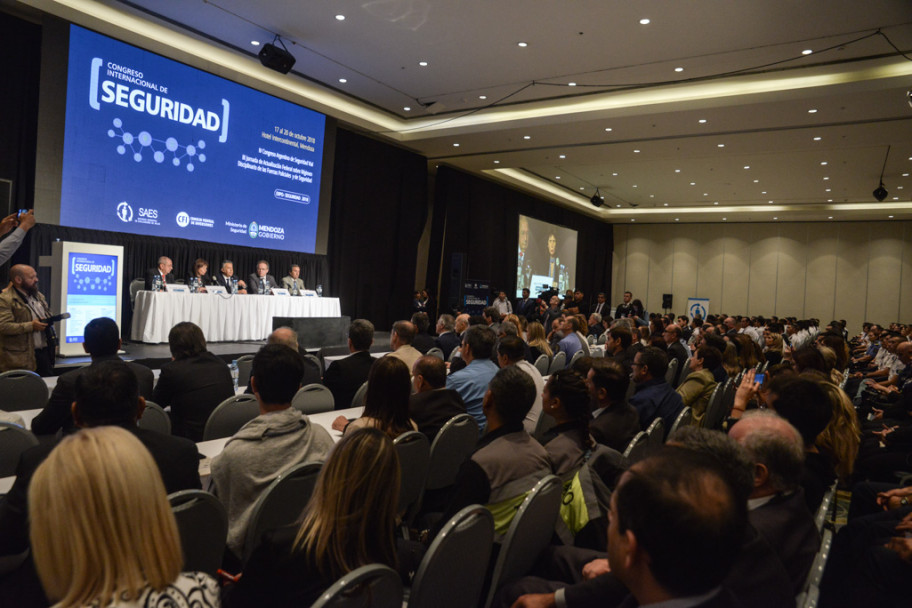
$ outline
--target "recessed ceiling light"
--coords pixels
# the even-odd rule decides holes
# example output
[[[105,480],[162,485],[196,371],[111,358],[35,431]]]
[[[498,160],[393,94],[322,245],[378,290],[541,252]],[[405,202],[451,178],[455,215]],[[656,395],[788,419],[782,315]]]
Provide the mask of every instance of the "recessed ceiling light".
[[[826,192],[831,192],[831,189],[830,188],[826,188],[825,191]]]
[[[573,87],[577,86],[577,83],[575,82],[570,82],[569,81],[568,86]]]
[[[497,160],[494,160],[493,163],[496,164],[500,164],[501,161]]]
[[[411,110],[412,109],[408,106],[404,106],[406,107],[403,107],[403,110],[407,112]]]
[[[894,217],[893,215],[889,215],[888,217],[889,219],[893,219]]]
[[[679,222],[679,218],[675,218],[676,223],[678,220]]]
[[[668,203],[664,203],[664,204],[662,205],[666,207],[670,205]]]
[[[779,217],[775,216],[774,215],[773,220],[778,220],[778,218]]]
[[[345,20],[345,16],[341,14],[337,14],[336,16],[335,14],[335,19],[339,21],[343,21]]]
[[[814,108],[808,110],[808,113],[817,113],[818,110]]]
[[[896,189],[898,190],[902,190],[903,188],[903,186],[897,186]]]
[[[619,204],[617,204],[616,207],[619,208],[622,206]]]
[[[461,145],[458,143],[453,143],[453,147],[458,147]]]
[[[833,216],[828,216],[828,219],[833,219]]]
[[[579,187],[580,190],[584,190],[586,188],[582,187]]]
[[[759,179],[755,179],[754,178],[753,183],[759,183]]]
[[[909,175],[909,173],[903,173],[902,176],[904,177],[908,177]]]
[[[679,66],[674,69],[675,72],[683,72],[684,70],[684,68]]]
[[[761,194],[765,194],[763,195],[767,194],[767,191],[761,191]],[[772,202],[771,200],[770,202]]]
[[[809,55],[813,53],[813,50],[809,49],[806,49],[802,51],[802,55]]]
[[[728,221],[726,220],[728,219],[723,217],[722,220],[724,221]]]
[[[704,198],[706,196],[708,196],[708,193],[703,193]]]
[[[555,179],[559,180],[562,178],[559,176],[555,176]]]
[[[618,174],[619,173],[616,172],[612,173],[612,176],[617,176]]]
[[[634,149],[634,151],[632,152],[636,153],[640,153],[640,150],[638,149]]]
[[[720,144],[722,143],[716,145],[718,146],[716,147],[723,148],[725,147],[725,144]]]
[[[697,184],[694,182],[690,182],[691,187],[692,186],[694,186]]]
[[[639,23],[642,25],[647,25],[651,22],[649,18],[643,18],[639,20]]]
[[[773,204],[774,202],[773,200],[769,200],[768,203],[769,204]]]
[[[700,119],[697,121],[701,124],[703,124],[707,123],[707,119]]]
[[[830,178],[828,176],[824,176],[823,179],[825,181],[829,180]]]
[[[631,218],[631,222],[635,222],[635,219],[633,218]]]
[[[254,46],[259,46],[260,44],[260,42],[256,40],[251,40],[250,44]]]
[[[821,161],[820,165],[823,166],[825,166],[829,163],[826,161]]]
[[[813,139],[813,141],[819,141],[823,138],[819,136],[815,136]]]
[[[631,187],[635,188],[639,187],[635,184]]]
[[[522,137],[524,138],[522,139],[526,140],[530,140],[532,136],[526,135]]]
[[[528,43],[520,41],[520,42],[517,43],[517,46],[524,48],[528,46]]]
[[[898,201],[899,199],[898,195],[897,197],[893,197],[893,200]]]
[[[343,84],[347,83],[347,79],[343,78],[341,78],[340,77],[339,82]]]
[[[675,169],[674,171],[675,173],[679,173],[682,171],[679,169]]]
[[[424,67],[428,66],[428,62],[426,61],[419,61],[419,66]]]
[[[566,155],[562,154],[560,155],[559,156],[560,159],[565,159],[566,157]]]
[[[829,203],[832,203],[833,201],[833,199],[827,199],[828,204]]]
[[[750,169],[750,166],[748,165],[744,166],[743,168],[746,170]]]
[[[485,95],[479,95],[478,98],[480,100],[486,100],[487,98],[487,96]]]
[[[717,205],[719,204],[718,201],[714,201],[713,204],[713,205]]]
[[[653,194],[648,195],[651,197],[649,198],[653,198],[656,196]]]
[[[605,129],[606,132],[611,132],[613,129],[610,127],[606,128]]]

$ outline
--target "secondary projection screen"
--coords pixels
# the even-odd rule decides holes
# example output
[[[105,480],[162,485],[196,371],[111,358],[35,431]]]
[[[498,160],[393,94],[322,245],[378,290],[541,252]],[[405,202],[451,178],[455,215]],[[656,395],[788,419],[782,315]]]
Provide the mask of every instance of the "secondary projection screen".
[[[326,119],[324,115],[73,25],[70,33],[60,214],[61,225],[310,253],[316,249]]]
[[[574,288],[576,279],[577,231],[520,215],[518,225],[517,297],[521,296],[522,288],[529,288],[534,297],[549,289],[558,289],[562,293],[569,289]]]

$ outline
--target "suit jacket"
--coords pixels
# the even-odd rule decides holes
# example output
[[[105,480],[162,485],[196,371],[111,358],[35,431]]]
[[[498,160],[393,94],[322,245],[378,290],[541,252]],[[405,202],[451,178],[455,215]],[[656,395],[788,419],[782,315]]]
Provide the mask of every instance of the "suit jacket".
[[[37,366],[33,336],[32,322],[33,318],[31,310],[14,287],[9,286],[0,292],[0,372],[18,369],[35,370]],[[39,291],[37,298],[47,310],[47,305],[43,295]]]
[[[156,268],[148,269],[145,275],[145,284],[144,289],[148,291],[148,290],[152,290],[153,279],[155,275],[160,275],[160,271]],[[168,273],[165,277],[165,283],[172,284],[176,282],[173,273]]]
[[[299,292],[303,292],[305,288],[303,279],[300,278],[294,279],[290,275],[282,278],[282,287],[283,287],[289,290],[289,292],[293,292],[295,283],[296,284]]]
[[[32,447],[22,453],[16,472],[16,479],[10,491],[0,503],[0,555],[13,555],[23,552],[29,545],[28,507],[27,500],[29,484],[35,471],[55,447],[56,442]],[[199,458],[196,446],[189,440],[164,434],[134,426],[123,427],[136,436],[150,452],[159,469],[168,493],[186,489],[201,489],[198,471]]]
[[[805,503],[804,492],[800,489],[788,495],[781,494],[759,507],[749,511],[749,521],[767,541],[778,555],[788,574],[791,582],[793,595],[801,591],[820,544],[820,537],[813,518]]]
[[[685,363],[689,356],[684,346],[676,339],[672,344],[668,346],[667,353],[669,357],[669,360],[674,359],[678,360],[678,367],[675,374],[674,380],[677,381],[677,379],[682,377],[681,375],[684,371]]]
[[[332,392],[336,409],[345,409],[350,407],[355,394],[360,386],[366,381],[372,364],[376,359],[367,351],[359,351],[345,358],[332,362],[326,369],[323,376],[323,383]]]
[[[207,351],[197,356],[170,362],[163,365],[158,382],[153,392],[153,401],[163,407],[171,406],[172,434],[183,436],[197,442],[202,440],[203,430],[210,414],[221,402],[235,394],[230,371],[225,362],[211,353]]]
[[[258,294],[261,280],[255,273],[249,276],[247,283],[247,291],[251,294]],[[267,274],[265,277],[265,282],[266,290],[270,289],[274,287],[279,287],[279,285],[271,274]]]
[[[604,411],[596,418],[590,421],[589,426],[590,433],[597,442],[623,453],[632,438],[641,430],[637,411],[627,403],[613,405]]]
[[[418,332],[412,341],[411,345],[420,352],[422,355],[427,354],[427,351],[435,346],[435,337],[426,333],[422,333]]]
[[[44,409],[33,420],[31,424],[31,431],[37,435],[54,434],[61,429],[66,433],[70,433],[76,429],[72,416],[71,406],[75,398],[75,385],[79,377],[91,366],[107,361],[117,361],[122,360],[116,355],[94,357],[90,365],[67,372],[59,376],[57,383]],[[126,362],[127,366],[133,371],[139,382],[139,388],[141,396],[152,401],[154,378],[152,370],[145,366],[132,362]]]
[[[518,298],[514,306],[514,310],[518,316],[527,317],[535,312],[537,307],[537,300],[531,297],[524,302],[522,298]]]
[[[215,285],[219,285],[225,287],[231,294],[231,287],[230,282],[226,280],[220,272],[216,272],[214,276]],[[238,288],[242,289],[239,284]],[[236,276],[231,278],[237,278]]]
[[[461,338],[452,331],[448,331],[439,335],[434,341],[434,345],[442,350],[445,360],[449,359],[450,354],[454,348],[458,348],[461,344]]]
[[[601,315],[604,320],[610,317],[610,305],[607,301],[600,304],[597,301],[593,306],[591,313],[597,313]]]
[[[446,422],[458,414],[466,413],[465,405],[459,394],[453,389],[441,388],[411,395],[409,402],[409,416],[418,426],[418,430],[426,435],[431,443]]]

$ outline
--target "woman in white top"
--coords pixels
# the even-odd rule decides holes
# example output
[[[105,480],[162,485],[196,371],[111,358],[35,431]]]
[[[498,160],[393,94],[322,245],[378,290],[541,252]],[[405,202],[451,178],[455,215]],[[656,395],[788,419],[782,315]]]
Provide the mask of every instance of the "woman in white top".
[[[130,608],[161,606],[193,606],[204,608],[219,606],[218,585],[208,574],[196,572],[180,573],[183,561],[178,531],[159,471],[152,457],[140,441],[125,429],[107,426],[83,430],[63,440],[37,469],[29,488],[30,535],[35,564],[44,589],[56,608],[87,606]]]

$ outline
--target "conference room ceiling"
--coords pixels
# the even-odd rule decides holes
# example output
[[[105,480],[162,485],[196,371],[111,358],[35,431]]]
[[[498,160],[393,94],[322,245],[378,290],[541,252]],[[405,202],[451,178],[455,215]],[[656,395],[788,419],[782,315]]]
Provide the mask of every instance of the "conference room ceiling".
[[[337,117],[342,123],[428,156],[431,169],[445,163],[525,190],[609,222],[818,221],[912,219],[912,101],[912,4],[907,0],[767,0],[737,3],[729,0],[611,2],[604,0],[369,0],[355,1],[227,0],[21,0],[27,4],[104,31],[97,21],[109,21],[115,35],[222,75],[235,69],[246,85],[261,79],[265,90]],[[298,62],[290,75],[270,73],[250,59],[278,33]],[[162,42],[161,27],[230,54],[232,61],[203,48],[195,62],[191,45]],[[889,196],[880,204],[873,198],[890,147],[883,180]],[[606,203],[597,210],[589,201],[597,189]],[[143,27],[117,14],[144,19]],[[173,52],[156,47],[173,44]]]

